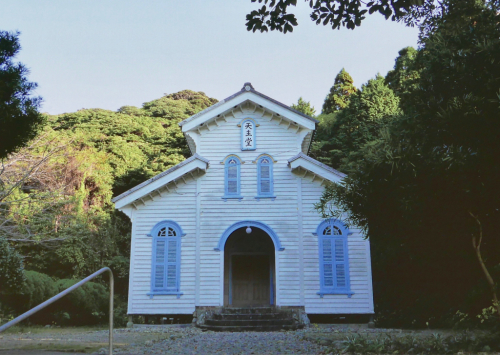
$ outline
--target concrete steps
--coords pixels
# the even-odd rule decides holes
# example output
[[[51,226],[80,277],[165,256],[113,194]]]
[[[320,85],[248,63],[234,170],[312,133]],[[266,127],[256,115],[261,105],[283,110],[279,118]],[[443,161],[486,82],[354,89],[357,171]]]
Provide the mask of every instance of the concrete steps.
[[[290,312],[279,310],[273,307],[258,307],[256,308],[222,308],[220,312],[214,313],[205,320],[204,324],[199,326],[202,330],[223,331],[266,331],[295,330],[300,327]]]

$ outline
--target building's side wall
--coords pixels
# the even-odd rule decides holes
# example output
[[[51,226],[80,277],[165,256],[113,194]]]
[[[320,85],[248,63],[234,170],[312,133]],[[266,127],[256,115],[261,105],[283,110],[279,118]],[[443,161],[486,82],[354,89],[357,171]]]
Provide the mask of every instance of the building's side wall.
[[[190,178],[185,182],[180,182],[177,188],[170,193],[163,193],[162,197],[155,195],[153,200],[147,199],[144,204],[136,204],[137,208],[133,212],[133,217],[131,255],[131,264],[128,314],[189,314],[193,312],[195,307],[195,251],[196,225],[195,221],[196,209],[196,181]],[[177,222],[186,234],[181,240],[181,260],[180,291],[184,293],[179,299],[176,295],[155,295],[152,299],[146,294],[150,292],[151,283],[152,249],[152,238],[147,236],[155,224],[164,220],[171,220]]]
[[[310,175],[302,180],[303,231],[304,255],[304,272],[305,308],[307,313],[314,314],[360,314],[373,313],[373,295],[371,277],[371,269],[369,241],[364,239],[359,228],[350,228],[352,234],[348,236],[349,271],[351,289],[354,293],[350,299],[347,295],[324,295],[323,299],[317,293],[320,289],[320,283],[318,237],[313,234],[322,220],[314,208],[314,204],[318,202],[324,189],[319,180],[313,181]]]

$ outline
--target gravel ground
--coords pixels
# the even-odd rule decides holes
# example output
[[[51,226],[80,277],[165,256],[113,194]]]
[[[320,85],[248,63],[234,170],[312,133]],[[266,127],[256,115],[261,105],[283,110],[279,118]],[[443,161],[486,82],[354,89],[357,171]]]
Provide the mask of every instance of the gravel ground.
[[[214,354],[236,355],[237,354],[327,354],[327,347],[311,342],[302,340],[302,333],[296,332],[247,332],[243,333],[231,332],[203,332],[197,329],[191,329],[171,334],[165,339],[156,342],[152,341],[148,341],[144,344],[132,345],[125,349],[119,350],[117,354],[128,354],[132,355],[147,354],[183,355]]]
[[[116,329],[114,333],[115,353],[119,355],[138,355],[149,354],[180,355],[203,354],[223,354],[228,355],[247,354],[330,354],[333,347],[342,348],[346,335],[362,334],[374,337],[385,334],[393,336],[403,336],[408,333],[419,336],[426,336],[436,331],[408,331],[389,329],[368,329],[364,326],[348,325],[329,325],[317,326],[313,325],[310,328],[296,331],[266,332],[249,332],[243,333],[202,331],[194,327],[156,326],[141,326],[128,329]],[[108,330],[93,330],[73,328],[56,328],[30,332],[1,334],[0,339],[0,355],[56,355],[55,350],[60,355],[91,353],[95,355],[103,355],[107,353]],[[453,331],[440,331],[444,336]]]

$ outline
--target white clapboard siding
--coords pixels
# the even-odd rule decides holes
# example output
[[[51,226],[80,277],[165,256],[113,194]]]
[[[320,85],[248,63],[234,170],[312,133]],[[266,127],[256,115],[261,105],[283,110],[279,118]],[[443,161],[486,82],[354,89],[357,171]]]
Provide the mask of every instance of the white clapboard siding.
[[[144,205],[138,204],[137,209],[133,211],[133,232],[131,250],[131,262],[128,314],[188,314],[194,311],[195,301],[194,297],[195,293],[195,243],[196,227],[195,222],[196,200],[195,194],[196,190],[196,183],[192,178],[181,183],[170,193],[162,193],[162,197],[156,195],[153,200],[147,200]],[[179,224],[186,235],[181,238],[181,258],[180,291],[184,293],[179,299],[176,295],[155,295],[152,299],[146,294],[150,292],[151,281],[152,238],[147,236],[155,225],[162,220],[172,220]]]
[[[129,314],[188,314],[193,312],[196,306],[221,306],[223,301],[223,252],[215,250],[224,231],[233,224],[245,220],[264,222],[274,230],[285,250],[276,252],[276,304],[282,306],[305,306],[307,313],[373,313],[373,307],[369,250],[369,243],[363,239],[358,229],[348,237],[351,288],[354,293],[350,299],[345,295],[325,295],[323,299],[315,293],[319,291],[319,269],[317,237],[313,235],[322,219],[314,208],[324,189],[320,180],[312,181],[311,177],[293,173],[288,166],[288,159],[301,152],[303,131],[291,129],[288,123],[280,123],[268,113],[261,117],[262,113],[252,114],[252,109],[244,114],[230,115],[196,134],[196,153],[211,161],[206,173],[179,183],[177,188],[170,192],[162,191],[162,196],[155,196],[153,200],[146,199],[144,204],[138,203],[132,213],[133,217],[129,306]],[[176,295],[155,295],[152,299],[147,295],[151,285],[151,270],[152,238],[146,236],[155,224],[163,220],[172,220],[179,224],[186,234],[181,241],[181,262],[180,291],[184,293],[178,299]],[[273,166],[275,200],[267,199],[257,200],[257,165],[253,162],[263,153],[271,155],[276,161]],[[224,202],[224,165],[220,162],[230,154],[235,154],[241,158],[241,201],[229,199]],[[241,152],[240,130],[238,126],[243,117],[252,117],[259,125],[256,129],[257,150]],[[197,209],[199,213],[199,241],[196,241]],[[302,199],[298,199],[300,185]]]

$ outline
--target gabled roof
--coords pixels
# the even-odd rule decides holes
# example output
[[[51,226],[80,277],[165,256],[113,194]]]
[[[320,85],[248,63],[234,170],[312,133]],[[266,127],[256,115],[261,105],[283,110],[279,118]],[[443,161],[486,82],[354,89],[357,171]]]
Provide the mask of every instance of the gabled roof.
[[[146,181],[136,186],[114,198],[111,201],[115,203],[115,208],[119,209],[147,195],[156,190],[161,188],[170,182],[180,178],[185,175],[188,174],[197,169],[206,170],[209,164],[209,160],[206,159],[195,153],[193,156]]]
[[[347,175],[336,170],[300,152],[300,153],[296,155],[288,160],[288,166],[293,170],[301,168],[332,182],[338,182],[347,176]]]
[[[178,125],[182,127],[182,131],[185,132],[197,126],[230,109],[235,105],[237,105],[247,100],[253,101],[258,104],[266,104],[265,107],[273,111],[281,111],[277,114],[284,113],[288,113],[287,117],[308,128],[315,129],[315,126],[319,121],[294,109],[259,92],[254,89],[251,83],[248,82],[244,84],[241,90],[223,100],[222,100],[208,108],[180,122]]]

